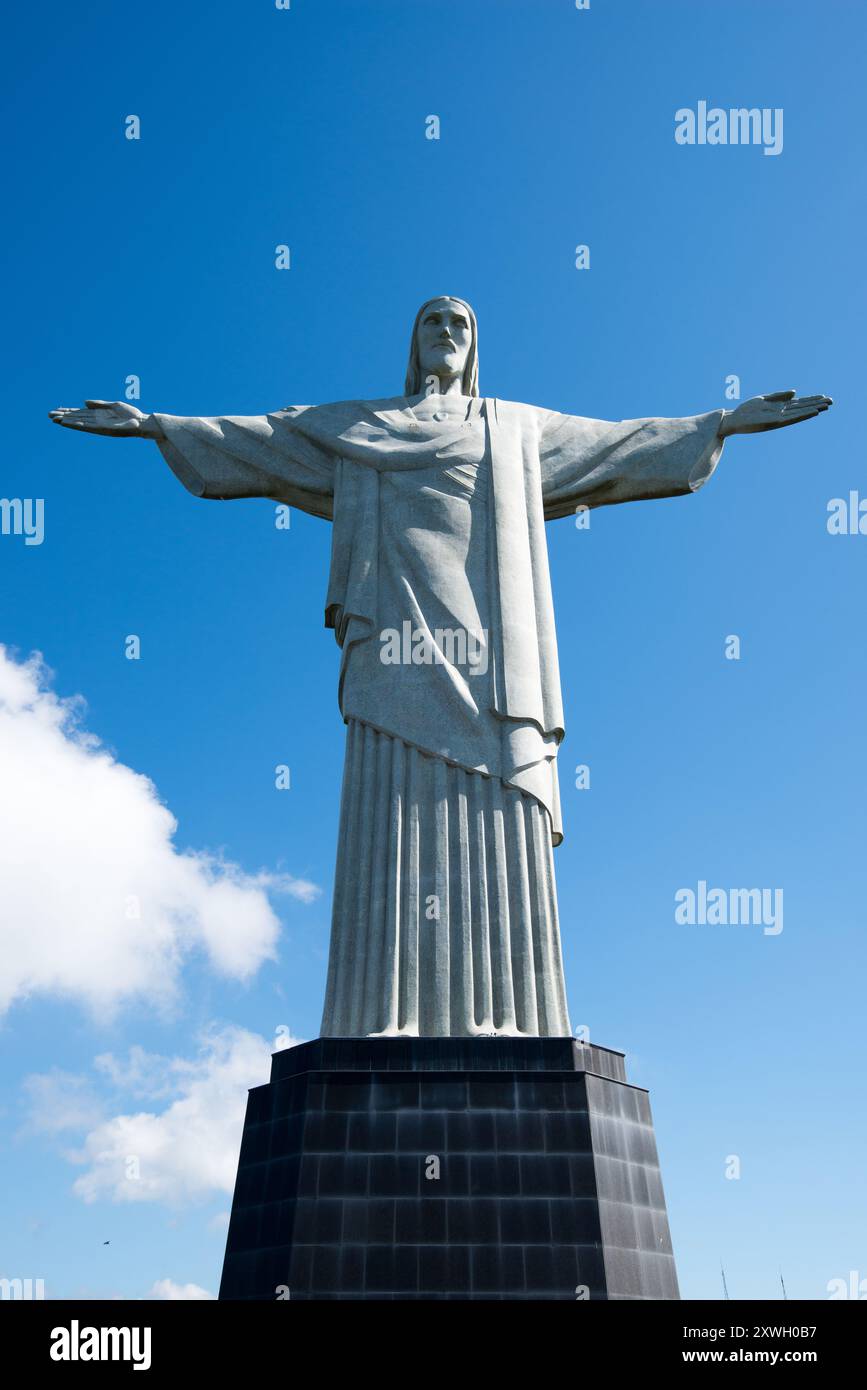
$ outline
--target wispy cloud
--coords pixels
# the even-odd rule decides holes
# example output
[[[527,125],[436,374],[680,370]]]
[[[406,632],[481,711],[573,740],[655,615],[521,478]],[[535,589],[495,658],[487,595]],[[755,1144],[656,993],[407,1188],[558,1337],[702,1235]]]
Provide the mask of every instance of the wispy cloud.
[[[91,1080],[87,1077],[66,1072],[55,1067],[49,1073],[27,1076],[22,1083],[28,1114],[23,1133],[33,1132],[51,1136],[72,1132],[80,1132],[101,1122],[105,1113],[104,1105],[94,1091]]]
[[[174,1301],[197,1301],[214,1300],[217,1296],[193,1283],[181,1285],[167,1278],[155,1282],[145,1297],[151,1300]]]
[[[93,1079],[106,1086],[125,1085],[166,1102],[159,1108],[129,1110],[103,1096],[100,1101],[101,1112],[92,1124],[90,1079],[82,1077],[68,1078],[57,1072],[28,1078],[25,1086],[31,1102],[30,1131],[40,1128],[49,1136],[78,1127],[77,1146],[65,1149],[65,1158],[83,1170],[72,1189],[84,1202],[156,1202],[175,1208],[196,1204],[233,1191],[248,1089],[268,1081],[273,1043],[240,1027],[214,1027],[203,1036],[196,1057],[164,1058],[133,1047],[125,1061],[106,1054],[97,1059]],[[61,1126],[52,1113],[52,1103],[66,1084],[71,1098],[67,1123]]]

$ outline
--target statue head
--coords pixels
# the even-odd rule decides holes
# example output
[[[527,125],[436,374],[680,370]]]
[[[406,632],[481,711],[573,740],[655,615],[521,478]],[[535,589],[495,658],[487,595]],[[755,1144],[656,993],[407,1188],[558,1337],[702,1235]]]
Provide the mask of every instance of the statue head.
[[[439,296],[425,302],[418,311],[413,326],[404,394],[410,396],[425,392],[431,378],[451,378],[460,375],[462,392],[465,396],[478,396],[478,345],[476,316],[467,302],[453,296]]]

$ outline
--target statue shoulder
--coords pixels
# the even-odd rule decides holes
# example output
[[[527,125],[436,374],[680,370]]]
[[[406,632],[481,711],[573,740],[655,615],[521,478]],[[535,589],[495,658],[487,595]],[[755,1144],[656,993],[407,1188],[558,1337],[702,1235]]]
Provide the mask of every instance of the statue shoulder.
[[[484,399],[487,412],[497,420],[503,422],[509,422],[523,428],[541,429],[557,412],[523,402],[492,397]]]

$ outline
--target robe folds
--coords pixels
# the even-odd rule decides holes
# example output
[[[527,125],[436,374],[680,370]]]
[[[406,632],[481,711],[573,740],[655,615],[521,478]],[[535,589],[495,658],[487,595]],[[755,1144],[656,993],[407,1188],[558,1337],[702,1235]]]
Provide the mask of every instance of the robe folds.
[[[518,1033],[562,1036],[569,1033],[550,849],[563,839],[555,757],[565,731],[544,523],[580,508],[687,494],[706,482],[721,455],[720,410],[688,418],[603,422],[493,398],[473,398],[464,420],[419,419],[406,397],[295,407],[256,417],[155,417],[162,430],[161,451],[178,478],[194,495],[218,500],[266,496],[334,522],[325,618],[342,650],[338,699],[348,731],[324,1035]],[[424,639],[421,655],[411,656],[407,637]]]

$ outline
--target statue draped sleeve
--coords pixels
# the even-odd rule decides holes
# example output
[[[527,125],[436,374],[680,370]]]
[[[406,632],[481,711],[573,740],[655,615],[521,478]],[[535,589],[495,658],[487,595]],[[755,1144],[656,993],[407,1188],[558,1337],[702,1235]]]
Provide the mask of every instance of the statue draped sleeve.
[[[331,443],[340,425],[334,420],[334,408],[298,406],[261,416],[183,417],[161,414],[153,416],[163,433],[158,445],[167,463],[184,486],[197,497],[219,500],[264,496],[332,521],[335,457]]]
[[[609,422],[547,411],[540,412],[539,454],[545,518],[553,519],[574,513],[578,506],[594,507],[637,500],[670,497],[697,491],[713,473],[724,445],[717,432],[725,411],[720,409],[697,416],[680,418],[651,418]]]

